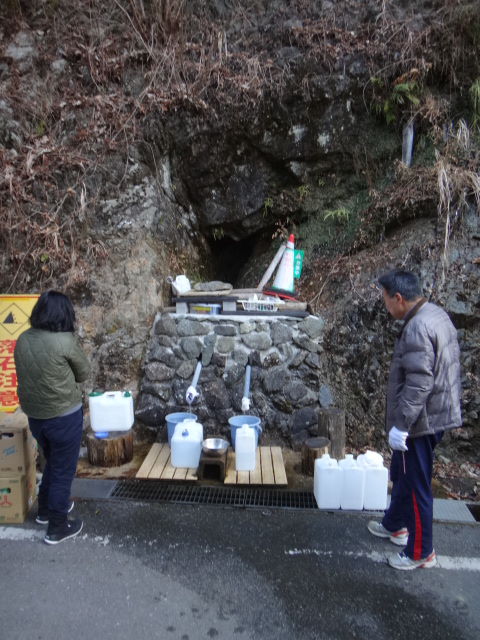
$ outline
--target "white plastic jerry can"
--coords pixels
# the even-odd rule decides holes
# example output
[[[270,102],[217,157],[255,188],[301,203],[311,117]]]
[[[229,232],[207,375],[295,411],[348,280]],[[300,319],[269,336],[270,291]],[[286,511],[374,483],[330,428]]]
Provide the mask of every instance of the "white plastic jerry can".
[[[254,471],[255,467],[255,433],[254,429],[245,424],[236,430],[235,443],[235,455],[236,471]]]
[[[343,477],[342,484],[341,509],[348,510],[362,510],[364,501],[364,469],[358,465],[352,454],[346,454],[345,458],[339,461],[339,466],[342,470]]]
[[[388,482],[388,469],[382,465],[378,466],[364,467],[364,508],[367,510],[385,510],[387,506]]]
[[[176,425],[174,433],[171,439],[171,463],[173,467],[188,468],[197,468],[199,464],[201,453],[201,443],[203,439],[203,426],[193,420],[186,420]]]
[[[98,392],[91,392],[89,395],[89,401],[90,419],[92,430],[96,432],[125,431],[130,430],[134,422],[133,399],[129,391],[109,391],[104,393]]]
[[[388,470],[383,464],[383,456],[377,452],[368,450],[365,454],[360,454],[357,459],[358,464],[364,469],[364,509],[369,510],[385,510],[387,506],[388,482]]]
[[[329,454],[325,454],[320,458],[316,458],[314,469],[314,495],[317,502],[317,506],[321,509],[340,509],[343,481],[342,469],[338,465],[336,459],[331,458]]]

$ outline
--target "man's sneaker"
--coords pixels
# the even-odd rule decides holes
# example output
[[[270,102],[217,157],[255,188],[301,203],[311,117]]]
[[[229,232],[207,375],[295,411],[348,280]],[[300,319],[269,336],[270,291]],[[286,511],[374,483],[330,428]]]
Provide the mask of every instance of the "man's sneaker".
[[[391,567],[401,570],[412,570],[418,568],[430,568],[435,566],[437,564],[435,550],[433,550],[431,554],[426,558],[418,560],[413,560],[405,555],[403,551],[388,558],[388,562]]]
[[[59,527],[51,532],[48,531],[44,539],[45,543],[50,545],[54,545],[70,538],[72,538],[78,535],[82,529],[83,525],[83,521],[79,519],[68,520]]]
[[[378,537],[384,538],[388,538],[391,542],[399,546],[406,546],[408,541],[408,531],[405,527],[397,531],[393,532],[388,531],[380,522],[373,521],[369,521],[367,525],[368,530],[374,535]]]
[[[36,523],[42,525],[48,524],[49,522],[49,518],[48,511],[45,513],[38,513],[36,519]],[[67,513],[69,513],[73,510],[74,506],[74,502],[72,499],[69,503],[69,505]]]

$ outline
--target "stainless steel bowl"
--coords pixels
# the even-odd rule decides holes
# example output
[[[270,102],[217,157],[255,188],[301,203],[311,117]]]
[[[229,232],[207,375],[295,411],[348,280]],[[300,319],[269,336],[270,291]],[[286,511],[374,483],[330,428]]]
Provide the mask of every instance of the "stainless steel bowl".
[[[224,454],[227,450],[230,445],[229,441],[223,438],[208,438],[202,441],[201,445],[204,452],[212,456],[220,456]]]

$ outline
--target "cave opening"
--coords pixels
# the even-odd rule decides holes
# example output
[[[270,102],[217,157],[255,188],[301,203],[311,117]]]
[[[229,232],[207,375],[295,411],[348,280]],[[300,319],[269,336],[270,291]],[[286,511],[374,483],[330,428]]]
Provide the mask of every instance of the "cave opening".
[[[257,286],[263,275],[268,265],[268,257],[272,245],[271,234],[266,232],[254,234],[238,241],[226,236],[210,240],[211,258],[213,262],[211,270],[215,279],[232,284],[234,288],[253,288]]]

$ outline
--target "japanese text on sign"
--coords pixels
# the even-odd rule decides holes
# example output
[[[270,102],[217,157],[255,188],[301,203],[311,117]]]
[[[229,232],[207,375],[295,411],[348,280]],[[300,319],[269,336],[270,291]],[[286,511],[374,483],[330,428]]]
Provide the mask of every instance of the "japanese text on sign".
[[[301,274],[301,271],[303,259],[303,250],[295,250],[294,253],[294,278],[299,278]]]
[[[18,407],[17,380],[13,354],[17,337],[25,330],[29,328],[29,316],[39,296],[0,296],[0,412],[12,412]]]

